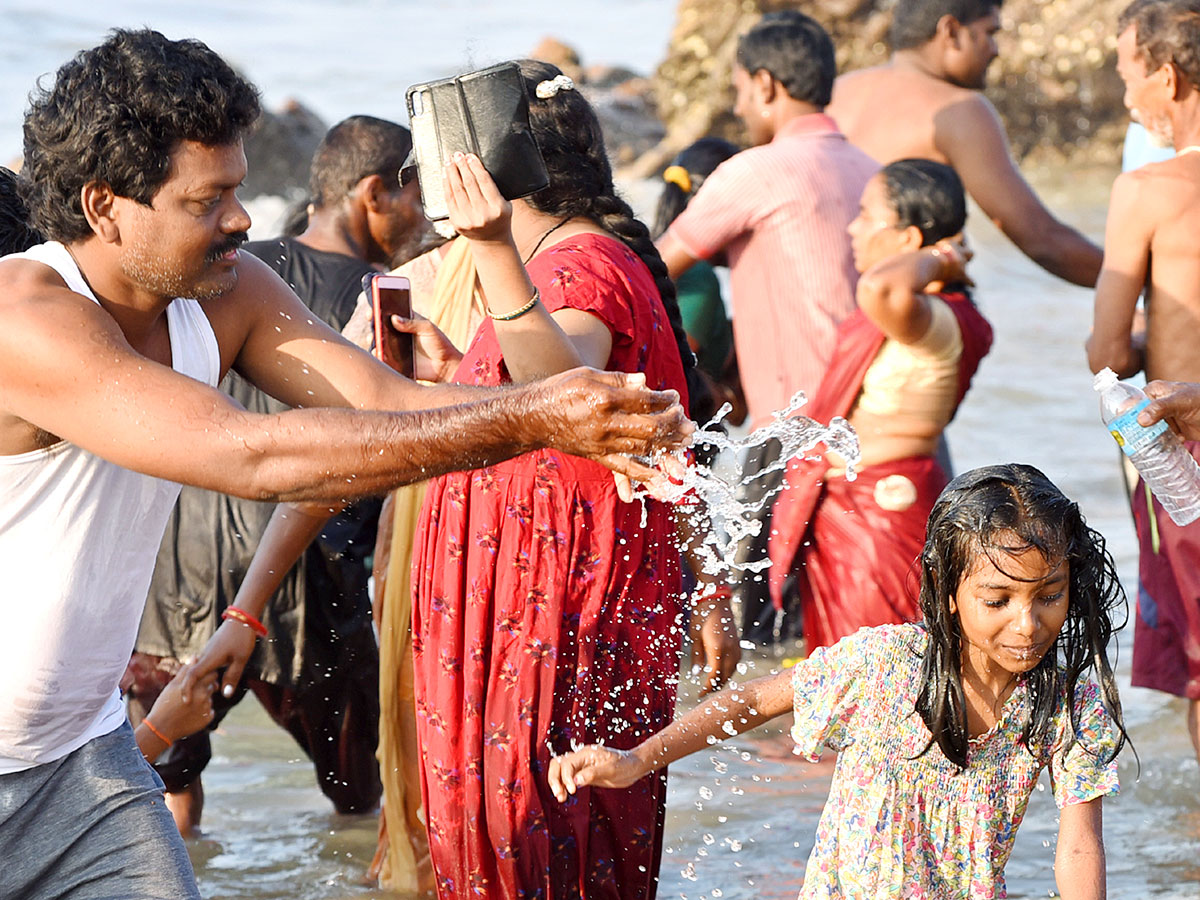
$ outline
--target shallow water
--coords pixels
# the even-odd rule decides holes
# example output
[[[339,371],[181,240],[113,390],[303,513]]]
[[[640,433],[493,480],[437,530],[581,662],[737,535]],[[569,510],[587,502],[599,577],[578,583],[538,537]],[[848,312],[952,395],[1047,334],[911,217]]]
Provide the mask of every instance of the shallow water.
[[[442,0],[434,5],[411,0],[293,0],[210,0],[204,3],[164,3],[159,0],[59,0],[49,5],[26,0],[0,0],[0,16],[10,26],[0,29],[0,163],[21,154],[21,117],[36,77],[53,72],[80,48],[99,44],[109,28],[151,26],[172,38],[193,37],[204,41],[257,83],[268,107],[275,108],[291,97],[301,100],[330,124],[352,114],[367,114],[404,122],[404,90],[411,84],[527,55],[544,35],[558,36],[577,48],[584,64],[623,64],[648,73],[664,55],[675,14],[671,0],[521,0]]]
[[[246,70],[273,105],[295,95],[331,122],[355,112],[400,117],[403,87],[415,81],[526,53],[543,34],[557,34],[579,47],[586,62],[623,63],[648,72],[662,55],[675,8],[669,0],[527,0],[518,6],[498,0],[447,0],[443,4],[349,0],[336,6],[316,0],[262,0],[252,5],[230,0],[180,6],[141,0],[102,4],[64,0],[47,7],[22,0],[0,0],[0,15],[19,26],[0,30],[0,162],[20,152],[20,116],[33,81],[115,25],[151,24],[174,37],[199,36]],[[976,214],[969,232],[978,254],[970,269],[980,286],[976,296],[996,328],[996,344],[948,435],[957,469],[1014,459],[1037,465],[1081,504],[1091,524],[1106,535],[1128,587],[1136,572],[1136,549],[1111,440],[1100,425],[1081,346],[1090,324],[1091,293],[1053,280],[1019,254]],[[360,886],[375,845],[375,817],[337,818],[315,786],[310,763],[250,700],[232,713],[214,743],[216,756],[206,775],[206,837],[190,845],[203,895],[230,900],[384,898],[395,896]],[[793,898],[797,892],[830,775],[829,764],[814,766],[794,760],[780,724],[672,766],[661,898]],[[1141,758],[1140,778],[1131,753],[1122,757],[1122,795],[1106,803],[1105,825],[1110,897],[1200,897],[1200,773],[1183,730],[1183,703],[1125,687],[1122,692],[1128,723]],[[1056,813],[1048,789],[1034,796],[1007,872],[1011,898],[1051,897]],[[1051,207],[1099,238],[1111,173],[1060,173],[1039,186]],[[256,217],[265,237],[275,210],[267,203]],[[1128,685],[1128,652],[1118,656],[1118,676]],[[680,704],[693,703],[694,687],[687,687]]]
[[[1057,282],[1031,264],[976,215],[970,236],[978,254],[972,265],[980,303],[996,328],[996,344],[948,435],[958,470],[991,462],[1021,460],[1038,466],[1081,503],[1090,523],[1106,535],[1128,588],[1136,572],[1136,546],[1118,475],[1115,448],[1101,424],[1080,344],[1090,324],[1090,292]],[[315,788],[310,767],[286,737],[249,702],[228,719],[205,781],[208,794],[207,839],[192,845],[204,896],[215,898],[385,898],[395,896],[359,885],[375,845],[375,819],[338,820]],[[793,759],[782,722],[673,765],[660,897],[684,900],[787,900],[797,894],[831,773],[828,762],[814,766]],[[1120,650],[1117,665],[1128,724],[1142,762],[1139,776],[1132,752],[1121,757],[1122,795],[1104,804],[1110,897],[1200,897],[1200,773],[1183,729],[1184,703],[1128,686],[1128,650]],[[1045,782],[1032,800],[1007,870],[1010,898],[1054,897],[1053,852],[1058,816]],[[1099,235],[1110,173],[1077,173],[1073,178],[1042,185],[1050,204],[1090,233]],[[688,685],[680,705],[694,703],[694,686]]]

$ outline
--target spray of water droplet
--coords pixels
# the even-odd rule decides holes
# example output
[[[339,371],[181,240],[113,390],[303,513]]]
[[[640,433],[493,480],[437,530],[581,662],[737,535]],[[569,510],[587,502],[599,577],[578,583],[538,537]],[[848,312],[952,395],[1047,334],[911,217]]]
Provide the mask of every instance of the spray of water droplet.
[[[735,548],[744,540],[761,532],[763,514],[773,501],[779,489],[768,492],[757,502],[749,502],[739,498],[742,485],[764,478],[785,468],[791,460],[803,457],[821,445],[846,460],[846,479],[855,480],[855,468],[861,457],[856,433],[844,418],[836,417],[826,426],[797,412],[807,401],[803,392],[796,392],[786,409],[772,413],[772,421],[740,438],[729,437],[718,426],[732,409],[728,404],[723,405],[709,423],[696,433],[695,445],[713,448],[712,458],[726,457],[737,458],[773,439],[779,441],[782,449],[774,463],[740,481],[740,472],[726,475],[726,468],[697,462],[686,467],[681,483],[672,485],[663,500],[681,504],[699,543],[695,551],[705,574],[722,582],[738,572],[759,573],[770,565],[769,560],[739,562],[734,559]],[[682,454],[675,455],[682,463]]]

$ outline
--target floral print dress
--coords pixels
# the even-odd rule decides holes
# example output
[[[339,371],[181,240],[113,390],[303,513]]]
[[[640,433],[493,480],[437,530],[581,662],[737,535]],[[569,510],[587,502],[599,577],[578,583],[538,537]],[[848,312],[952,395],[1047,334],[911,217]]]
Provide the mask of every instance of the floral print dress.
[[[991,900],[1006,897],[1004,869],[1031,793],[1047,760],[1035,758],[1020,742],[1029,697],[1023,681],[1014,689],[995,726],[969,748],[967,768],[961,772],[934,745],[924,752],[932,736],[915,709],[926,632],[920,625],[906,624],[863,629],[797,664],[793,674],[795,720],[792,735],[799,755],[816,762],[825,746],[839,752],[834,778],[806,870],[800,900],[903,898],[914,900]],[[1098,684],[1081,678],[1074,698],[1081,729],[1074,744],[1064,752],[1071,725],[1065,702],[1055,714],[1055,742],[1047,753],[1055,800],[1060,808],[1118,792],[1116,761],[1105,762],[1115,746],[1116,727],[1101,703]]]
[[[563,805],[552,798],[544,775],[550,757],[578,742],[630,748],[672,721],[680,643],[679,561],[670,510],[657,503],[620,502],[610,472],[598,464],[552,451],[538,451],[482,470],[448,475],[431,482],[418,530],[414,560],[414,659],[423,791],[435,875],[441,898],[648,898],[654,895],[661,843],[666,778],[654,774],[624,791],[582,789]],[[616,239],[590,234],[568,238],[538,255],[527,267],[549,310],[568,306],[590,312],[606,322],[614,339],[608,369],[646,372],[649,387],[685,390],[676,342],[653,280],[641,260]],[[457,373],[459,382],[493,386],[509,380],[491,320],[481,326]]]

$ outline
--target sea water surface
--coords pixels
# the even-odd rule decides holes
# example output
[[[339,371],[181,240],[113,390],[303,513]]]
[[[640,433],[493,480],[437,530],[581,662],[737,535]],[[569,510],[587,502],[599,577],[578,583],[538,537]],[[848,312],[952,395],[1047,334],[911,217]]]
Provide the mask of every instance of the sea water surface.
[[[557,36],[579,50],[583,63],[622,64],[648,73],[665,54],[676,5],[670,0],[305,0],[209,0],[203,3],[178,3],[159,0],[57,0],[53,3],[0,0],[0,162],[21,155],[21,117],[36,79],[54,71],[80,49],[98,44],[110,28],[152,26],[173,39],[189,37],[204,41],[255,82],[272,109],[288,98],[298,98],[331,124],[352,114],[367,114],[404,122],[404,90],[412,84],[527,55],[543,36]]]
[[[579,48],[585,63],[622,64],[648,72],[662,56],[674,18],[674,3],[664,0],[444,0],[440,2],[353,0],[339,3],[213,0],[204,4],[166,4],[149,0],[102,3],[63,0],[52,5],[0,0],[0,161],[19,155],[21,114],[33,82],[114,26],[152,25],[173,37],[194,36],[208,42],[258,83],[269,106],[295,96],[331,122],[359,112],[401,119],[403,90],[410,83],[525,54],[543,35],[554,34]],[[979,303],[996,328],[996,344],[948,435],[957,469],[1018,460],[1039,466],[1081,505],[1090,523],[1105,534],[1128,589],[1135,587],[1137,550],[1117,468],[1115,447],[1101,425],[1082,349],[1091,318],[1091,293],[1053,279],[1024,258],[976,212],[968,231],[978,254],[971,265]],[[392,895],[360,883],[375,846],[374,817],[338,818],[316,788],[310,765],[290,739],[249,700],[229,716],[215,740],[215,758],[206,773],[205,837],[190,845],[203,895],[224,900],[387,898]],[[797,894],[832,767],[806,764],[792,757],[781,721],[672,766],[660,898],[788,900]],[[1128,686],[1128,630],[1114,647],[1126,716],[1141,765],[1128,750],[1121,759],[1122,794],[1104,803],[1110,897],[1200,898],[1200,772],[1185,734],[1183,702]],[[1045,783],[1033,796],[1008,869],[1009,897],[1029,900],[1055,895],[1052,863],[1058,815]],[[1064,218],[1100,239],[1111,171],[1030,171],[1048,204]],[[278,206],[258,204],[256,236],[268,236]],[[680,705],[694,704],[695,686],[685,685]],[[760,658],[750,668],[765,672],[774,661]]]

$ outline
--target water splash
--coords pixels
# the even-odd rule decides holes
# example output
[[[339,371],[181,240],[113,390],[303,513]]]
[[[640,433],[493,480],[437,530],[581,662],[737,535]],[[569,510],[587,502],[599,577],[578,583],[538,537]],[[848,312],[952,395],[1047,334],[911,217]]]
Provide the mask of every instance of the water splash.
[[[709,458],[716,460],[723,456],[739,459],[750,450],[777,439],[782,449],[774,463],[741,479],[740,466],[727,476],[726,467],[698,462],[688,467],[681,481],[663,499],[669,502],[681,502],[694,541],[693,554],[700,563],[703,573],[719,580],[729,580],[738,572],[757,573],[770,566],[769,560],[738,562],[734,552],[742,541],[758,534],[763,526],[763,515],[781,488],[770,490],[756,503],[741,499],[742,486],[768,477],[784,469],[790,461],[808,454],[820,445],[842,457],[846,464],[846,479],[856,478],[855,468],[861,457],[856,433],[843,417],[834,417],[827,426],[797,412],[808,400],[801,390],[795,394],[786,409],[772,413],[772,421],[740,438],[728,437],[719,425],[732,408],[726,403],[695,437],[694,446],[712,448]]]

